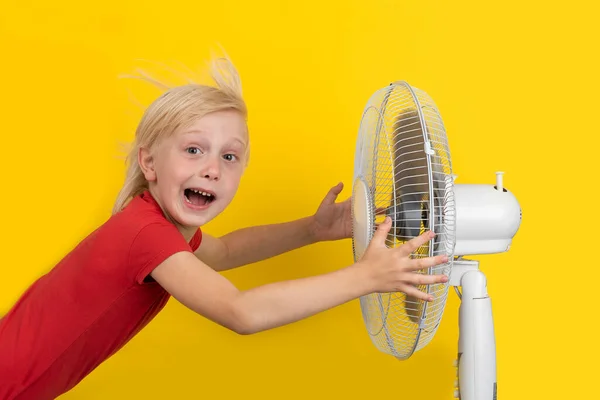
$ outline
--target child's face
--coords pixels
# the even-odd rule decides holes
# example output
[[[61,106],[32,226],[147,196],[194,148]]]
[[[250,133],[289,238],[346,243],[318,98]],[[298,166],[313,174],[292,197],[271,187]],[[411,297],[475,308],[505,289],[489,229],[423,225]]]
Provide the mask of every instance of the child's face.
[[[246,124],[242,116],[234,111],[221,111],[207,115],[193,123],[190,127],[174,134],[160,143],[150,156],[142,151],[140,161],[154,197],[175,222],[185,227],[196,228],[208,222],[224,210],[234,197],[244,170],[245,162],[244,156],[248,141]]]

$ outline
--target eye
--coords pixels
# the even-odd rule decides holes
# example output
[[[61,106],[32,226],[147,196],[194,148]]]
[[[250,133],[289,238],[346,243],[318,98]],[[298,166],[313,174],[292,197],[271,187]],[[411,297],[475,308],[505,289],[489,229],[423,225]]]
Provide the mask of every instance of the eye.
[[[225,157],[224,158],[228,161],[233,161],[238,158],[237,157],[237,156],[233,154],[227,154],[223,156]]]
[[[201,150],[197,147],[189,147],[185,149],[188,154],[196,155],[201,153]]]

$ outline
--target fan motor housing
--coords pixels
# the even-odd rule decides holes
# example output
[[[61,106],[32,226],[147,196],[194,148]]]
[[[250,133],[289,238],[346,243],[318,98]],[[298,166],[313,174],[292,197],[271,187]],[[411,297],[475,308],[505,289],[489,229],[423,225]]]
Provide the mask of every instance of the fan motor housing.
[[[493,185],[479,184],[455,184],[454,189],[456,212],[456,238],[454,256],[500,253],[508,251],[513,239],[521,224],[521,208],[515,196],[504,188],[498,191]]]

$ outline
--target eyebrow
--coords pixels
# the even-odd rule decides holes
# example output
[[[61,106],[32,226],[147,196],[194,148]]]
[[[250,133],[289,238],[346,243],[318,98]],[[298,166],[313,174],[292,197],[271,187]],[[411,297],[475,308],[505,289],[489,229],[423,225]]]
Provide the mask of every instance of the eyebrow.
[[[204,133],[204,131],[196,129],[191,129],[193,130],[187,130],[182,132],[182,134],[199,134]]]
[[[234,141],[240,143],[243,147],[247,147],[247,144],[241,140],[237,138],[234,138]]]
[[[202,130],[197,129],[193,129],[191,130],[187,130],[181,133],[185,135],[190,134],[199,134],[206,133]],[[241,144],[242,146],[247,147],[247,145],[245,142],[238,138],[234,138],[233,140]]]

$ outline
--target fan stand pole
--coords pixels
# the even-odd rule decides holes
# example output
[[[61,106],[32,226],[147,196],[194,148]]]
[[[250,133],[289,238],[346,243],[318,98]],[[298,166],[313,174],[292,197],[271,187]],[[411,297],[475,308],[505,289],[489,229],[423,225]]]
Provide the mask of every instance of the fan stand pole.
[[[453,264],[449,285],[456,287],[462,287],[461,302],[459,310],[459,332],[457,370],[458,383],[455,397],[464,400],[497,400],[496,361],[496,352],[491,300],[486,291],[486,277],[479,269],[479,261],[458,258]]]

